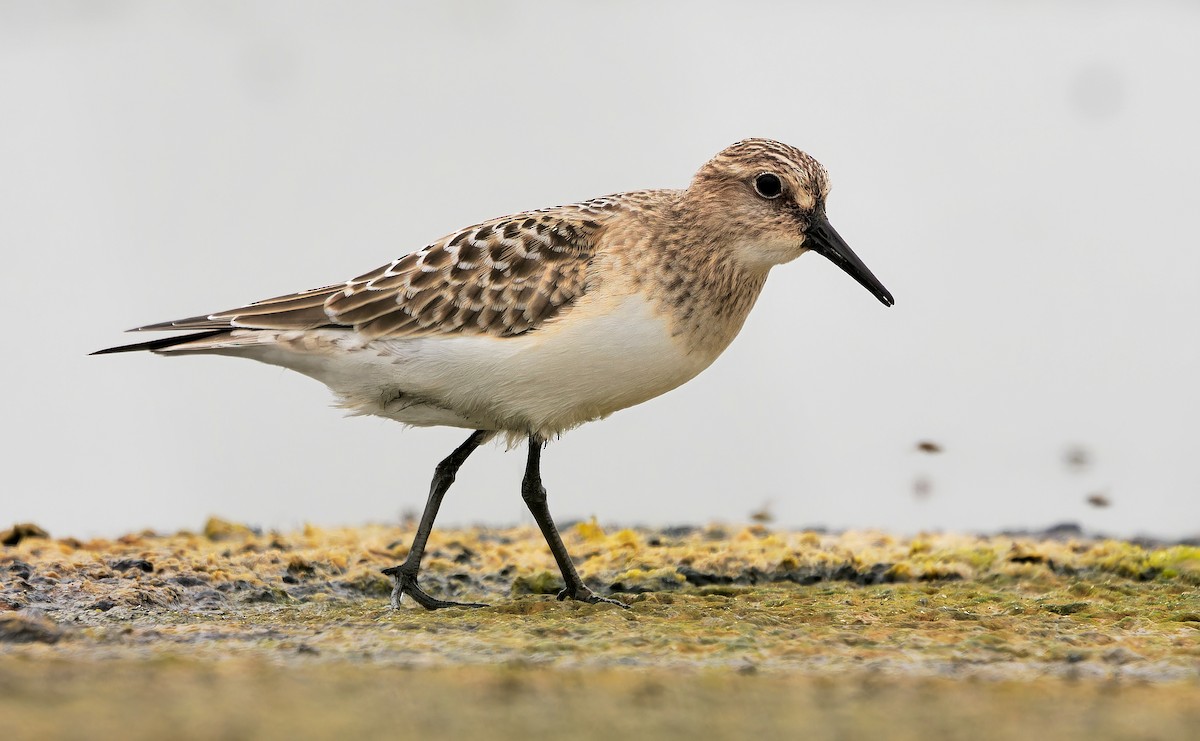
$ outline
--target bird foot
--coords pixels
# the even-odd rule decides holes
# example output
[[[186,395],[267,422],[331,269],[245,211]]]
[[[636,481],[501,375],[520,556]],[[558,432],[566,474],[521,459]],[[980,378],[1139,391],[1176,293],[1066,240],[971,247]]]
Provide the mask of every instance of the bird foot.
[[[560,602],[569,599],[580,601],[591,604],[603,603],[612,604],[625,609],[631,609],[630,605],[615,599],[600,596],[596,594],[586,586],[580,584],[573,588],[569,586],[558,592],[557,598]]]
[[[384,574],[393,577],[394,585],[391,596],[391,607],[399,610],[402,596],[406,594],[422,607],[428,610],[434,610],[453,607],[459,607],[480,608],[489,606],[482,603],[462,603],[437,599],[422,590],[417,583],[416,574],[408,571],[402,565],[381,570]]]

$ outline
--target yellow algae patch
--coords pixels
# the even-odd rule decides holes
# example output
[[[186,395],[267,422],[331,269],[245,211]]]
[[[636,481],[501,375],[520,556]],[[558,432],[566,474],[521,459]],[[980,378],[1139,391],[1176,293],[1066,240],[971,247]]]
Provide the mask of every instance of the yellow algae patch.
[[[300,656],[425,666],[524,661],[567,668],[626,666],[727,669],[752,665],[759,672],[837,673],[868,665],[879,671],[937,677],[949,670],[987,677],[1135,677],[1153,681],[1200,680],[1200,600],[1197,596],[1197,548],[1181,545],[1154,548],[1116,541],[938,534],[907,538],[875,531],[832,533],[743,528],[606,529],[591,521],[566,530],[564,537],[586,583],[600,594],[617,595],[633,609],[556,601],[562,580],[537,528],[434,530],[419,579],[428,592],[444,599],[491,603],[489,609],[390,610],[391,581],[379,572],[405,557],[412,527],[307,528],[292,533],[258,533],[243,524],[165,536],[148,533],[82,543],[33,537],[0,549],[0,614],[17,615],[11,633],[32,639],[0,639],[0,655],[94,659],[139,655],[215,659],[233,653],[289,662]]]
[[[683,586],[686,582],[686,577],[674,568],[643,569],[635,568],[616,574],[612,587],[615,592],[624,593],[633,593],[666,591]]]
[[[218,541],[247,538],[256,535],[249,527],[213,517],[207,520],[203,529],[204,536],[213,541]]]
[[[1122,576],[1143,580],[1156,579],[1178,579],[1191,585],[1200,585],[1200,547],[1180,545],[1154,550],[1148,550],[1138,545],[1110,540],[1093,545],[1086,553],[1098,567]]]
[[[580,522],[575,525],[574,530],[575,534],[586,541],[596,542],[603,541],[606,536],[604,531],[598,524],[595,517],[586,522]]]
[[[514,577],[511,594],[515,596],[525,594],[555,594],[564,588],[565,584],[558,573],[544,570],[531,574]]]

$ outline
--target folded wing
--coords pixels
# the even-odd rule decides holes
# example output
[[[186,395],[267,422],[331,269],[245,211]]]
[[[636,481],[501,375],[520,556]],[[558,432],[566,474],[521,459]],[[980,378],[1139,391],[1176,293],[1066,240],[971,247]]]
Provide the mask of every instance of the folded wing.
[[[512,336],[525,333],[564,312],[587,290],[587,269],[602,227],[595,211],[572,206],[501,218],[470,227],[348,282],[264,300],[228,311],[145,326],[136,330],[215,330],[246,329],[301,330],[328,327],[352,328],[369,339],[458,333]]]

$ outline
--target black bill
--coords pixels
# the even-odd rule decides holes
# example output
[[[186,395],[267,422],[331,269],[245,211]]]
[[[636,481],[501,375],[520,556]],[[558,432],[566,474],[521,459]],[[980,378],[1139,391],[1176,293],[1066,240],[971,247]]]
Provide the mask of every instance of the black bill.
[[[866,288],[887,307],[895,304],[892,295],[863,263],[831,225],[822,213],[810,225],[807,231],[807,245],[809,249],[826,257]]]

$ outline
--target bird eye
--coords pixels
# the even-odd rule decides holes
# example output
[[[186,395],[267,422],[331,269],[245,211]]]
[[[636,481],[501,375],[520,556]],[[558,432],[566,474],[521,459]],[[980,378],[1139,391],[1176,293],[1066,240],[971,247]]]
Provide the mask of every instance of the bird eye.
[[[782,195],[783,189],[782,183],[779,177],[771,173],[762,173],[757,176],[754,181],[754,187],[757,193],[764,198],[770,199],[774,199]]]

